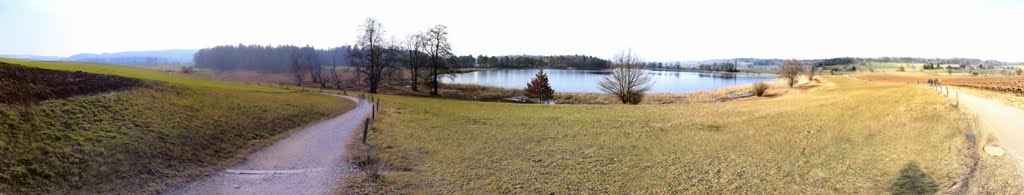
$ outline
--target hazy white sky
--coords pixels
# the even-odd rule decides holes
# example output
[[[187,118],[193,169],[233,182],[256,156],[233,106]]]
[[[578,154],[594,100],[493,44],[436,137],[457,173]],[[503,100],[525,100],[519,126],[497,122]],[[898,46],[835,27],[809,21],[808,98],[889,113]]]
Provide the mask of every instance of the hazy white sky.
[[[574,0],[570,1],[544,0],[489,1],[475,0],[409,0],[313,1],[305,0],[251,1],[177,0],[146,1],[142,0],[0,0],[0,54],[20,54],[64,56],[85,53],[208,47],[227,44],[285,44],[333,47],[354,42],[360,24],[368,17],[375,17],[384,24],[389,34],[399,39],[437,24],[447,25],[455,52],[460,55],[557,54],[583,54],[606,58],[621,50],[630,48],[645,59],[659,61],[744,57],[801,58],[905,56],[924,57],[966,57],[1024,62],[1024,1],[1016,0],[772,0],[645,1],[639,0],[607,1]]]

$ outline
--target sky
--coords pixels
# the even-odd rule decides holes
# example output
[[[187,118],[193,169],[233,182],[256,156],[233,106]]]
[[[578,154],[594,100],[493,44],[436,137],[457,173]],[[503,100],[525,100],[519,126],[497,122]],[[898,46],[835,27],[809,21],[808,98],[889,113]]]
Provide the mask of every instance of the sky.
[[[201,48],[230,44],[293,45],[309,45],[320,48],[334,47],[354,43],[361,25],[369,16],[382,22],[388,35],[398,41],[439,24],[448,26],[453,51],[459,55],[539,55],[580,54],[608,58],[628,49],[648,61],[672,61],[718,59],[742,57],[814,59],[836,57],[866,57],[903,56],[937,58],[965,57],[1019,62],[1024,60],[1024,1],[1014,0],[771,0],[646,1],[530,0],[502,1],[472,0],[408,0],[334,1],[293,0],[266,1],[158,0],[0,0],[0,54],[63,56],[84,53]]]

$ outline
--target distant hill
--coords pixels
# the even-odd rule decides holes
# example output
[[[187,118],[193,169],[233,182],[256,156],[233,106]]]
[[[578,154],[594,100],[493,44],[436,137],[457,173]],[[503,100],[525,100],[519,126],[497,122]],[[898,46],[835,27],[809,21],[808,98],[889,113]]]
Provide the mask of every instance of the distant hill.
[[[169,50],[141,51],[135,51],[95,54],[88,53],[76,54],[69,57],[44,56],[24,55],[0,55],[0,57],[7,58],[13,58],[34,60],[43,61],[70,61],[109,64],[134,65],[170,65],[193,64],[193,60],[194,54],[199,50],[195,49],[173,49]]]
[[[25,55],[0,55],[0,57],[5,58],[11,58],[24,59],[42,61],[59,61],[65,58],[64,57],[48,56]]]
[[[144,51],[136,51],[96,54],[90,54],[86,53],[73,55],[69,57],[62,59],[62,61],[68,61],[85,62],[111,64],[138,65],[164,65],[187,64],[192,64],[194,54],[199,50],[195,49],[174,49],[170,50]]]

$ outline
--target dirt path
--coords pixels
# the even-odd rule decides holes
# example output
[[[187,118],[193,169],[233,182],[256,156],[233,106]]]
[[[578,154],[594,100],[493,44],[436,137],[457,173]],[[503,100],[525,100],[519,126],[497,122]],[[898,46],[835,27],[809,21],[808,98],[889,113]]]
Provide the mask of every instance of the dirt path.
[[[313,124],[295,132],[291,135],[248,156],[244,162],[219,173],[211,175],[180,187],[169,190],[163,194],[331,194],[331,185],[345,175],[353,171],[353,167],[343,159],[347,141],[353,135],[352,131],[358,129],[365,118],[370,114],[372,106],[368,103],[351,97],[338,96],[353,100],[358,103],[355,108],[339,116]]]
[[[982,127],[992,133],[997,139],[1002,148],[1008,150],[1012,153],[1021,154],[1024,150],[1024,110],[1014,106],[1005,104],[1000,101],[977,96],[950,88],[949,91],[949,97],[955,99],[957,94],[959,94],[959,100],[960,104],[976,114],[980,122]]]

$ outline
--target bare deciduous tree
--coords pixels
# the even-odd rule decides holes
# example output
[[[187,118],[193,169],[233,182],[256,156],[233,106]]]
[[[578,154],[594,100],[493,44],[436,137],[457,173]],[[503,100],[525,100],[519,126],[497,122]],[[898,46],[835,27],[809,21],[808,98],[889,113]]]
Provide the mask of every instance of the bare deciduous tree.
[[[308,71],[313,82],[319,84],[321,89],[326,86],[326,81],[323,77],[322,71],[324,67],[320,64],[317,56],[318,52],[310,46],[306,45],[308,46],[302,48],[303,52],[307,53],[311,56],[313,60],[310,60],[306,65],[305,69]],[[307,51],[307,47],[310,51]]]
[[[424,59],[427,54],[424,53],[425,48],[428,44],[426,34],[415,34],[408,37],[407,39],[405,48],[406,54],[404,58],[405,65],[409,68],[411,76],[411,89],[414,91],[418,91],[419,80],[420,70],[426,60]]]
[[[646,92],[649,91],[653,83],[652,79],[643,68],[644,66],[641,60],[630,51],[628,50],[622,52],[614,58],[611,67],[611,73],[603,77],[599,84],[602,90],[618,97],[620,101],[625,104],[639,104],[642,100]]]
[[[312,47],[297,48],[293,50],[291,58],[291,70],[296,80],[296,86],[301,86],[301,84],[304,79],[306,74],[305,70],[313,66],[320,66],[316,64],[316,51]]]
[[[332,79],[334,82],[335,89],[342,89],[341,84],[340,70],[338,70],[338,63],[339,65],[338,59],[340,54],[341,48],[333,48],[330,53],[332,57],[331,75]]]
[[[798,77],[801,73],[803,69],[799,60],[792,59],[788,60],[785,60],[780,67],[779,73],[779,77],[787,80],[787,84],[791,87],[794,87],[798,80]]]
[[[805,76],[806,75],[808,79],[808,81],[813,81],[816,71],[815,66],[812,64],[811,64],[807,66],[806,72]]]
[[[383,77],[385,70],[391,68],[392,64],[397,60],[397,49],[388,41],[384,37],[384,32],[383,25],[379,22],[372,18],[368,18],[362,28],[363,33],[358,38],[356,46],[350,53],[350,63],[357,68],[359,72],[366,76],[369,87],[368,93],[377,93],[378,86]]]
[[[428,55],[429,72],[430,80],[428,84],[431,89],[430,95],[435,96],[439,95],[440,79],[448,70],[449,66],[455,63],[455,56],[451,51],[451,46],[447,39],[447,27],[443,25],[436,25],[427,31],[425,35],[426,41],[425,53]]]

